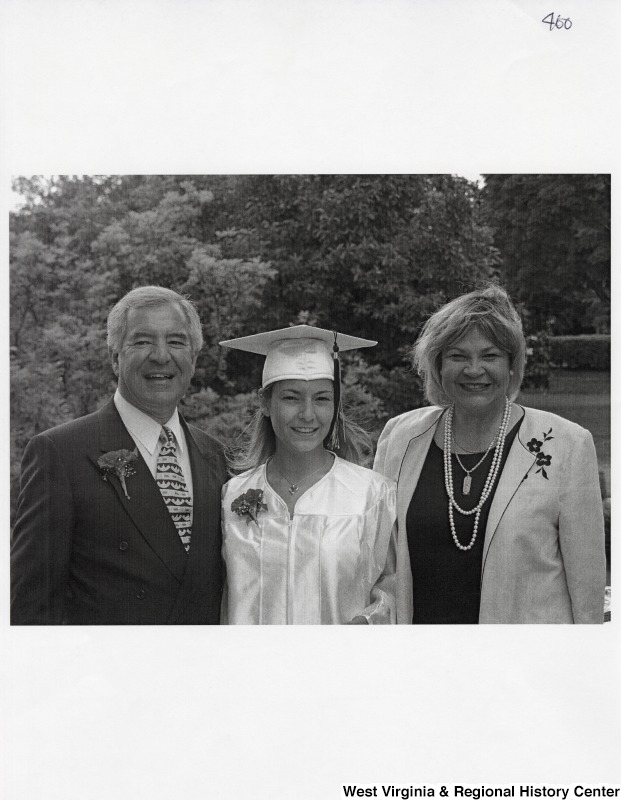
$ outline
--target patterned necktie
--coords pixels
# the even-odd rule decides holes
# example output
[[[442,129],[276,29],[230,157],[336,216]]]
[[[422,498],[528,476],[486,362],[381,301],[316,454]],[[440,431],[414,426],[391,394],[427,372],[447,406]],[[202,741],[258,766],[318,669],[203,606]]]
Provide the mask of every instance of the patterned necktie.
[[[192,504],[191,499],[182,470],[177,459],[174,433],[164,425],[159,438],[161,445],[157,461],[156,476],[156,481],[173,520],[186,551],[189,552],[190,546],[192,518]]]

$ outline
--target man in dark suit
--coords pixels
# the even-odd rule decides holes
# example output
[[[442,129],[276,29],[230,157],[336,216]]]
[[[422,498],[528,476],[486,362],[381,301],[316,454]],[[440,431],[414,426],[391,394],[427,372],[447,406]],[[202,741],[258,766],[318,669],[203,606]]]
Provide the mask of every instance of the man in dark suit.
[[[159,287],[140,287],[129,292],[112,310],[108,318],[108,345],[118,383],[116,394],[99,411],[37,435],[29,442],[23,457],[21,487],[11,553],[11,624],[218,624],[222,585],[220,494],[227,473],[222,447],[216,440],[183,420],[176,407],[188,388],[203,341],[199,316],[191,303],[173,291]]]

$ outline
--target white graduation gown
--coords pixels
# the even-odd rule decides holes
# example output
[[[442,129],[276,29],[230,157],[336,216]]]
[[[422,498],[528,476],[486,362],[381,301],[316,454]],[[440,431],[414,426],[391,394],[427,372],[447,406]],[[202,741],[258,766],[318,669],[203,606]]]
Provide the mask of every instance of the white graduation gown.
[[[372,624],[395,623],[395,531],[396,509],[395,484],[377,473],[336,457],[331,470],[298,498],[292,519],[285,503],[267,482],[265,464],[231,479],[223,488],[223,553],[227,572],[222,621],[229,624],[340,624],[349,622],[356,616],[364,616]],[[231,511],[232,501],[251,489],[261,489],[267,510],[259,510],[257,522]]]

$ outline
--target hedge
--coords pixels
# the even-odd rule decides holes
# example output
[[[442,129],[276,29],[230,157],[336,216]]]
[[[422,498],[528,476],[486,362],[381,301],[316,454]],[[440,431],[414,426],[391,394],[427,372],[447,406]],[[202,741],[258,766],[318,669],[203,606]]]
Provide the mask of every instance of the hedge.
[[[594,334],[590,335],[577,335],[551,336],[549,340],[551,364],[568,369],[597,370],[605,371],[610,370],[610,342],[611,338],[609,334]]]

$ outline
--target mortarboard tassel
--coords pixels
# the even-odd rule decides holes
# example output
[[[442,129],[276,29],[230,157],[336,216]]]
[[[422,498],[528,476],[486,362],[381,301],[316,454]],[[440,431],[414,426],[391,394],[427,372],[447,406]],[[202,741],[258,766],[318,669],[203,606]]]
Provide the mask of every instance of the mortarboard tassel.
[[[340,445],[339,438],[339,428],[342,415],[341,396],[341,377],[339,353],[339,348],[337,342],[337,333],[334,332],[333,356],[334,372],[334,414],[330,430],[327,439],[327,447],[331,450],[338,450]]]

